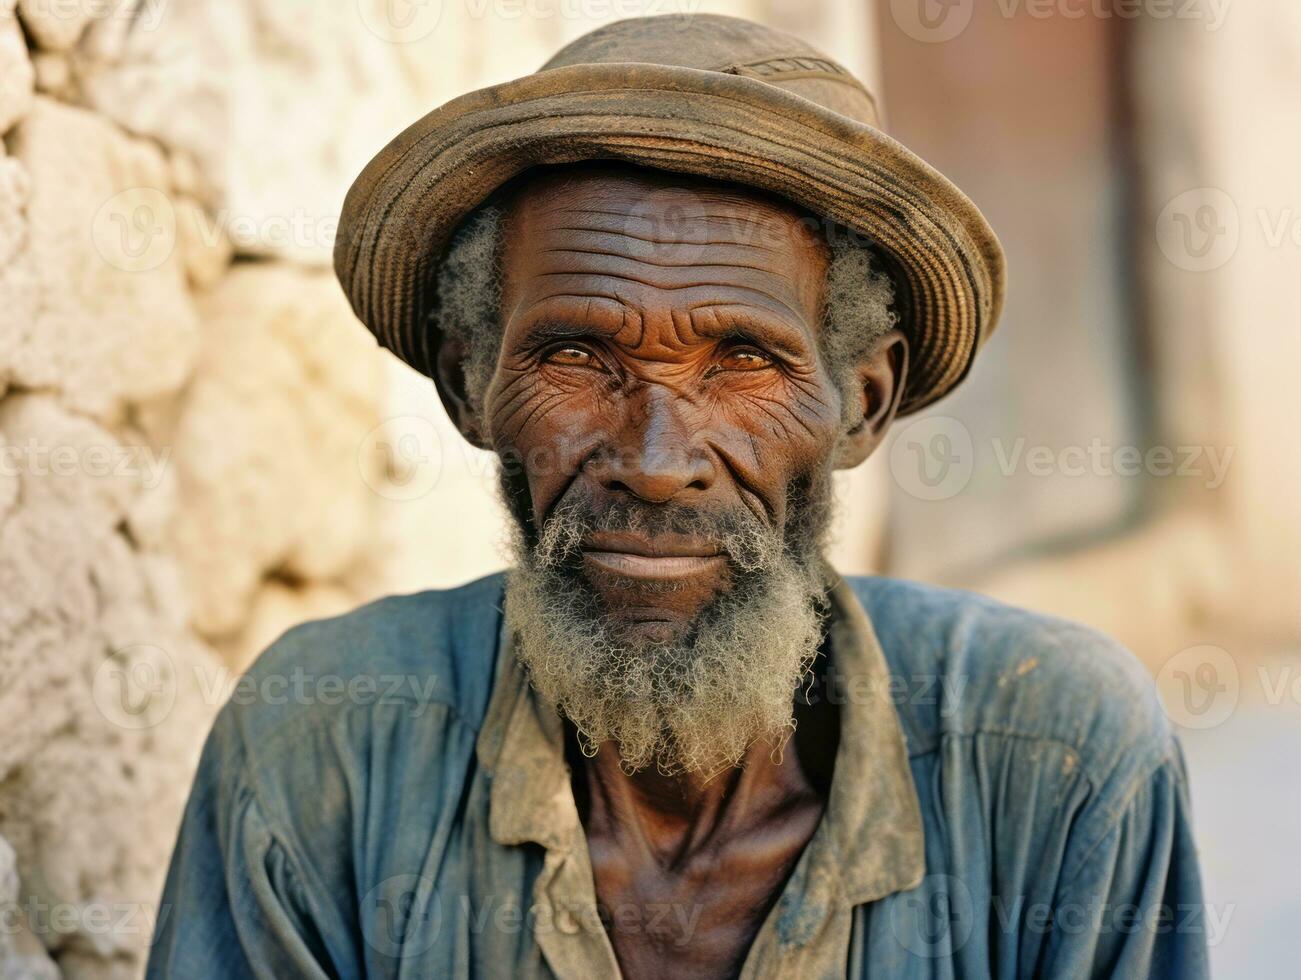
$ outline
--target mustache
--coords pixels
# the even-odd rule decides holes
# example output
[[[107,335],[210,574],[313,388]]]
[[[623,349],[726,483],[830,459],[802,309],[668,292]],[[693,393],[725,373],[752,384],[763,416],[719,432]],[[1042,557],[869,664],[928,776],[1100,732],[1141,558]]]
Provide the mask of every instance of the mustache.
[[[750,573],[771,569],[783,557],[782,537],[744,507],[721,510],[704,510],[679,504],[653,504],[632,500],[611,501],[598,509],[591,501],[581,497],[563,501],[543,521],[534,550],[535,559],[541,567],[559,570],[574,567],[581,561],[583,544],[592,534],[604,532],[636,534],[652,537],[667,535],[686,536],[706,542],[719,551],[736,571]]]

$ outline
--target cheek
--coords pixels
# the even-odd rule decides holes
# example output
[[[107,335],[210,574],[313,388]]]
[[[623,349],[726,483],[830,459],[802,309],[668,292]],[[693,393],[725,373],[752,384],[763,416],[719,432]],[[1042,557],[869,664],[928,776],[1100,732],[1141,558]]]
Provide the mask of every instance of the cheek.
[[[818,378],[800,379],[781,376],[768,383],[734,383],[715,397],[716,430],[720,435],[723,448],[735,454],[735,460],[748,463],[743,479],[781,491],[792,480],[806,473],[829,456],[839,435],[841,404],[833,385]]]
[[[601,420],[612,417],[609,400],[599,386],[570,379],[553,377],[548,373],[532,370],[502,373],[489,388],[485,398],[485,410],[490,423],[492,446],[505,466],[525,475],[537,518],[546,512],[587,458],[609,437]]]

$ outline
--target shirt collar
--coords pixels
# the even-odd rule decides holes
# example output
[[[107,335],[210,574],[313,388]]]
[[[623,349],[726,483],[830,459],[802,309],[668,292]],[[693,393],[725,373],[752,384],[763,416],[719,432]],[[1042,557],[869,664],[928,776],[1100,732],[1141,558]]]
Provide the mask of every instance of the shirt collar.
[[[813,927],[809,911],[840,901],[857,906],[918,885],[925,873],[921,815],[902,732],[892,699],[890,671],[866,613],[845,578],[826,566],[825,573],[830,603],[829,636],[831,653],[827,690],[840,706],[840,738],[826,813],[779,902],[778,927],[782,905],[801,909],[800,920]],[[557,713],[537,696],[514,652],[514,639],[507,623],[503,622],[494,690],[476,748],[480,762],[491,774],[489,827],[494,841],[507,846],[533,841],[550,850],[567,852],[584,840],[563,749],[563,727]],[[791,930],[800,933],[799,922],[790,922]]]

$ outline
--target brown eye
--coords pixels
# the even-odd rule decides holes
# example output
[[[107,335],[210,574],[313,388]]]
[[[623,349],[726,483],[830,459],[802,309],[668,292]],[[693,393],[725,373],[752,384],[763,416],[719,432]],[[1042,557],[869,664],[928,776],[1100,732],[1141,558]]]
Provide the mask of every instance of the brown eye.
[[[554,349],[547,354],[545,358],[547,362],[562,366],[585,367],[597,367],[601,366],[593,354],[585,349],[573,346],[562,346]]]
[[[718,362],[719,366],[725,370],[746,371],[758,370],[772,366],[773,360],[753,347],[737,347],[726,351],[720,358]]]

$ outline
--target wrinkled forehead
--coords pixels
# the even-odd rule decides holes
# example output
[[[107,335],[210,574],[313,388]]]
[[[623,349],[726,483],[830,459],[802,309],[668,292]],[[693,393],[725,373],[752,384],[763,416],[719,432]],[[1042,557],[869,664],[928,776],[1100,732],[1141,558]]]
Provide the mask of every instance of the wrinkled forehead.
[[[820,305],[829,252],[819,220],[785,201],[742,187],[634,169],[589,168],[541,174],[521,185],[506,202],[504,282],[507,307],[561,294],[582,295],[585,289],[632,306],[661,304],[689,308],[731,303],[748,304],[813,325]]]

